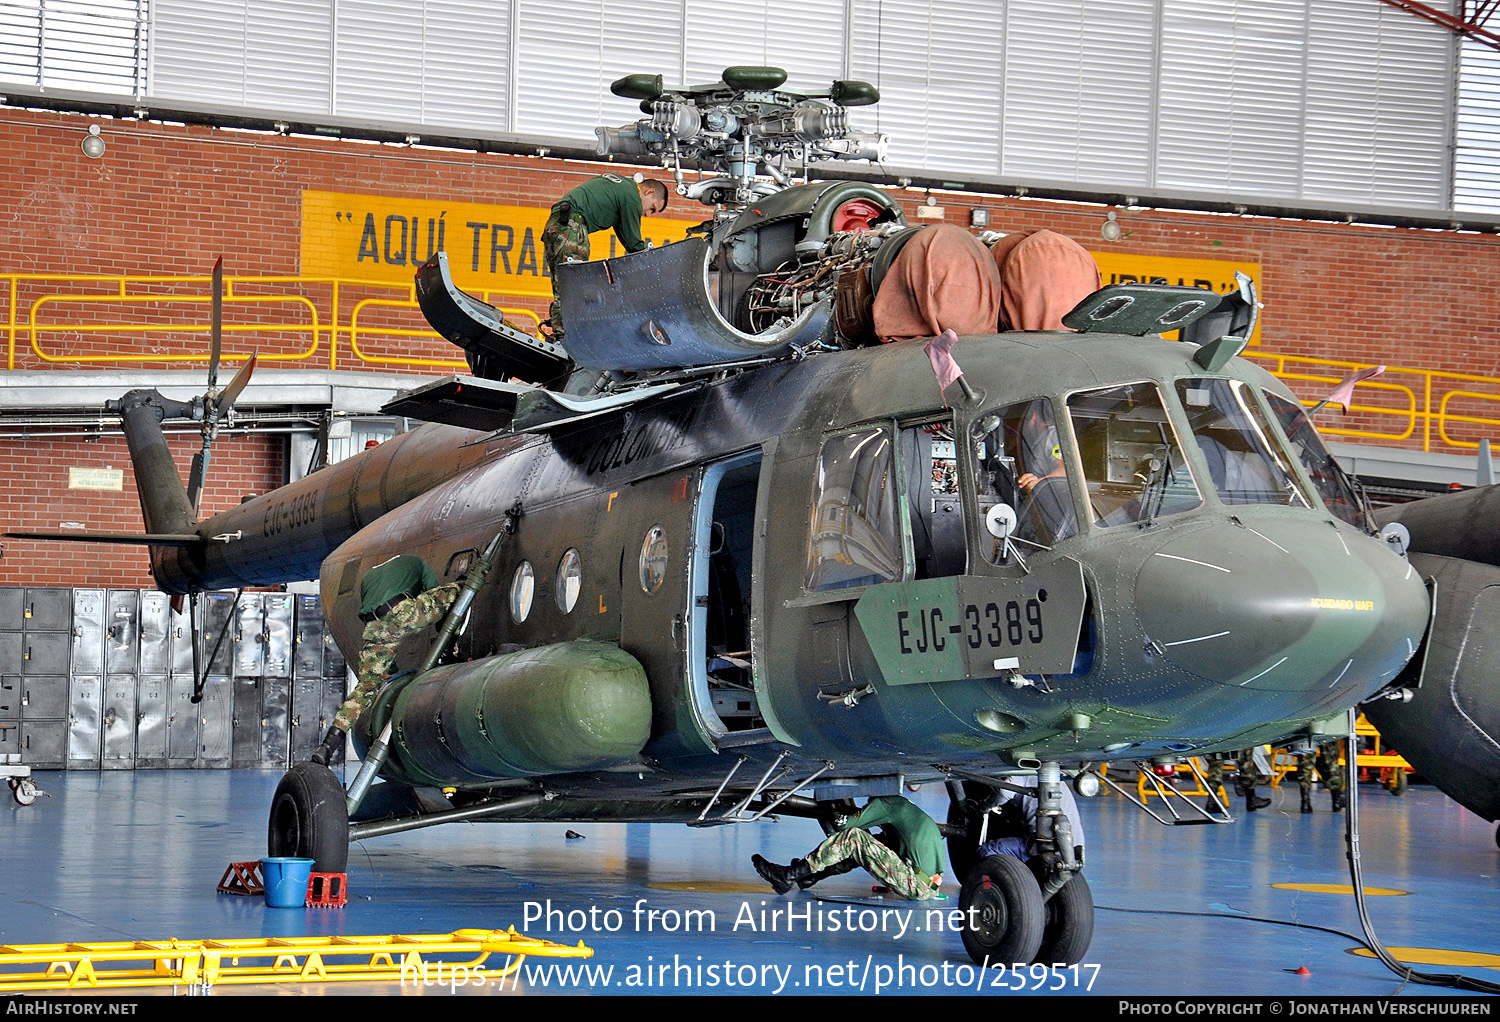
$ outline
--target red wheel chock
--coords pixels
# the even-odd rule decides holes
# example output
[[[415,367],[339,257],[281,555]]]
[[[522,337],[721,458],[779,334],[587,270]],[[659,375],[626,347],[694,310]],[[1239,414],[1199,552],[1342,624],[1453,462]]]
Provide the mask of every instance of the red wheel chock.
[[[217,892],[226,894],[259,896],[264,894],[264,886],[258,861],[230,863],[218,885]]]
[[[308,893],[306,903],[306,907],[344,907],[347,903],[346,873],[310,873]]]

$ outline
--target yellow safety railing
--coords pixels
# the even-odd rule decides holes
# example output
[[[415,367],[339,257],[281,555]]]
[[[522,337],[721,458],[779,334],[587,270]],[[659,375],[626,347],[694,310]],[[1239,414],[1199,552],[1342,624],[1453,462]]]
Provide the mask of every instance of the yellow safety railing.
[[[204,989],[220,984],[255,984],[345,982],[381,982],[436,986],[464,977],[464,985],[482,985],[513,976],[527,957],[591,958],[593,951],[581,942],[574,947],[527,937],[511,928],[507,930],[462,929],[452,933],[380,936],[329,936],[208,940],[0,945],[0,992],[83,991],[184,985]],[[490,955],[506,956],[499,968],[485,967]],[[453,955],[470,955],[463,960],[451,961]]]
[[[5,296],[6,369],[15,369],[23,351],[45,364],[179,362],[208,361],[209,276],[157,276],[0,274]],[[279,338],[276,351],[256,344],[260,360],[307,364],[336,369],[342,356],[366,365],[463,368],[463,359],[379,354],[369,350],[372,339],[443,346],[429,328],[363,324],[360,316],[373,310],[389,310],[421,323],[414,284],[397,285],[382,281],[310,276],[224,277],[224,338]],[[60,336],[108,338],[119,350],[63,351],[55,340]],[[498,308],[509,319],[529,320],[535,333],[542,317],[529,308]],[[479,296],[491,304],[518,296],[488,290]],[[179,346],[151,343],[164,335],[175,335]],[[225,352],[225,360],[243,360],[249,353]],[[202,338],[185,344],[183,335],[200,333]],[[183,308],[202,316],[184,317]]]
[[[15,369],[22,351],[44,364],[179,362],[207,361],[209,276],[0,274],[5,296],[6,368]],[[261,359],[337,369],[342,358],[364,366],[464,368],[464,360],[441,355],[445,346],[420,318],[413,284],[345,278],[288,275],[225,277],[225,336],[242,341],[256,335],[277,340],[259,349]],[[1392,366],[1380,377],[1358,385],[1352,426],[1327,413],[1317,422],[1322,433],[1421,448],[1475,450],[1481,438],[1500,439],[1500,377]],[[1253,350],[1245,353],[1306,397],[1309,404],[1326,394],[1348,372],[1368,367],[1369,363]],[[120,350],[62,350],[57,340],[59,336],[109,338]],[[499,307],[503,315],[538,325],[542,317],[528,307]],[[478,296],[490,304],[523,297],[534,305],[542,299],[490,290]],[[382,342],[420,349],[414,353],[383,354],[376,350]],[[177,347],[165,344],[143,351],[149,341],[174,334]],[[182,323],[183,307],[203,316]],[[249,352],[233,352],[225,359],[244,359]]]
[[[1419,441],[1423,451],[1432,451],[1435,444],[1450,448],[1477,450],[1480,438],[1500,439],[1500,378],[1455,372],[1391,366],[1380,377],[1359,383],[1355,396],[1363,395],[1367,400],[1350,404],[1350,412],[1360,414],[1367,424],[1390,424],[1388,430],[1340,426],[1335,415],[1324,414],[1317,419],[1318,432],[1334,436],[1360,437],[1394,445]],[[1370,363],[1253,351],[1244,356],[1262,363],[1275,376],[1294,385],[1294,388],[1318,398],[1332,390],[1346,374],[1372,366]],[[1464,426],[1475,438],[1467,439],[1456,435]],[[1369,403],[1369,399],[1381,399],[1383,403]],[[1296,388],[1298,381],[1309,386]]]

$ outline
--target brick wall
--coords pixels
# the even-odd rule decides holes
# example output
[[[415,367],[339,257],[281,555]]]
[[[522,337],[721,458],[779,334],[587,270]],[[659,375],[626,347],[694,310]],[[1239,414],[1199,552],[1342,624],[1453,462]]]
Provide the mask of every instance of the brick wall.
[[[0,273],[204,275],[222,253],[229,273],[240,275],[298,274],[301,192],[319,190],[543,207],[600,166],[556,161],[135,122],[39,111],[0,110],[0,150],[7,154],[8,173],[0,177]],[[988,208],[993,226],[1005,230],[1048,228],[1070,235],[1092,250],[1259,262],[1263,302],[1263,350],[1499,377],[1500,237],[1145,210],[1119,213],[1125,235],[1116,244],[1100,241],[1101,208],[1049,201],[939,195],[953,222],[966,223],[969,207]],[[141,526],[124,442],[109,440],[3,441],[7,469],[0,487],[0,520],[7,528],[56,528],[60,520],[128,531]],[[144,585],[145,553],[9,541],[0,564],[0,584]],[[281,438],[224,438],[217,447],[205,507],[215,511],[282,478]],[[123,466],[123,494],[67,490],[67,466]],[[101,123],[108,150],[100,160],[85,159],[78,148],[89,123]],[[65,339],[69,351],[119,350],[119,339],[82,333]],[[413,342],[413,353],[452,359],[457,351],[434,336],[430,342]],[[187,437],[173,444],[184,472],[197,440]],[[1361,390],[1362,399],[1401,404],[1401,394]],[[1306,398],[1320,397],[1324,384],[1292,384]],[[690,221],[703,218],[676,202],[668,213]],[[911,217],[922,196],[913,191],[900,195]],[[1473,412],[1498,417],[1500,406],[1479,402]],[[40,367],[40,360],[22,350],[17,367]],[[1357,416],[1325,423],[1343,427],[1370,421]]]

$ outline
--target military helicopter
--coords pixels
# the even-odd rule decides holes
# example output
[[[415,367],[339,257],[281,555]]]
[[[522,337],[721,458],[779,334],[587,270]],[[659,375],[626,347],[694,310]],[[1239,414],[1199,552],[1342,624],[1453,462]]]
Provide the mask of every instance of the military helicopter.
[[[840,308],[840,279],[875,291],[917,233],[885,191],[855,181],[792,184],[795,163],[871,153],[880,141],[848,131],[841,107],[876,97],[862,82],[793,93],[778,68],[728,68],[718,83],[672,90],[657,75],[621,78],[615,93],[641,101],[645,120],[601,133],[601,150],[661,153],[688,191],[717,208],[704,229],[680,244],[557,269],[566,329],[562,347],[513,331],[494,309],[454,288],[441,253],[418,273],[419,303],[436,330],[468,351],[476,376],[441,379],[401,395],[387,410],[428,422],[353,458],[199,523],[161,438],[161,420],[223,412],[222,394],[189,406],[140,390],[116,403],[132,449],[156,583],[171,594],[319,577],[326,615],[344,653],[358,652],[361,577],[397,553],[419,554],[442,580],[465,579],[467,595],[437,643],[403,651],[405,667],[444,662],[387,684],[352,736],[366,764],[348,792],[326,766],[298,763],[281,782],[270,814],[270,852],[314,856],[320,870],[341,871],[350,841],[456,820],[665,821],[723,827],[785,814],[831,823],[850,799],[943,781],[953,805],[945,828],[974,924],[963,940],[974,961],[1077,963],[1093,935],[1093,904],[1062,790],[1091,793],[1101,763],[1204,753],[1324,734],[1350,707],[1394,686],[1428,630],[1431,606],[1421,573],[1381,534],[1287,387],[1243,358],[1256,304],[1248,281],[1238,296],[1157,285],[1115,285],[1083,298],[1058,330],[966,334],[950,352],[963,374],[940,387],[937,355],[921,339],[870,345],[861,317]],[[998,796],[1018,790],[1037,800],[1030,859],[976,858]],[[723,173],[688,184],[680,160],[716,163]]]

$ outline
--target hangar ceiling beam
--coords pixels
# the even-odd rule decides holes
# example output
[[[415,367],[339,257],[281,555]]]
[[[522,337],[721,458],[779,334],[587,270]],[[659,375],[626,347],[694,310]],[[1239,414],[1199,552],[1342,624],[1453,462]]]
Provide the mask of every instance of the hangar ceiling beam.
[[[1401,9],[1446,28],[1457,34],[1500,51],[1500,35],[1486,28],[1487,22],[1500,6],[1500,0],[1462,0],[1459,14],[1455,15],[1415,0],[1381,0],[1384,4]]]

